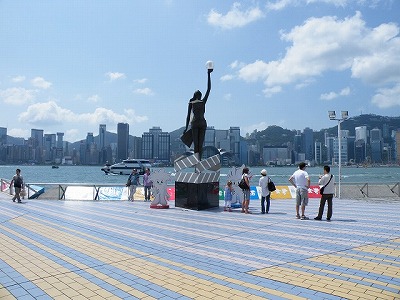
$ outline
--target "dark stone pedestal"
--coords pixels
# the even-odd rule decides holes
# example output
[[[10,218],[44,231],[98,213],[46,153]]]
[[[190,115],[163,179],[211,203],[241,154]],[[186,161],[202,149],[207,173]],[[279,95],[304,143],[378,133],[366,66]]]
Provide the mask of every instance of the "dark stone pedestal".
[[[197,183],[175,182],[175,207],[179,207],[196,210],[202,210],[217,207],[219,207],[219,182]]]

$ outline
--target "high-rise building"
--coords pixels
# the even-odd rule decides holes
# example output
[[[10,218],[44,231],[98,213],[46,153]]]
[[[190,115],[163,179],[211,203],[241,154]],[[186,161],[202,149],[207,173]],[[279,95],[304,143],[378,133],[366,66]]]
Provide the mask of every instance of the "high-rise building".
[[[226,151],[230,151],[229,132],[229,130],[215,130],[215,147],[218,149],[225,149]]]
[[[400,163],[400,129],[398,129],[395,134],[395,148],[396,162],[399,163]]]
[[[313,130],[307,127],[303,131],[303,150],[305,154],[305,159],[311,161],[314,159],[314,145]]]
[[[31,129],[31,133],[32,145],[33,148],[42,147],[43,147],[43,135],[44,131],[41,129]]]
[[[211,126],[212,127],[207,127],[206,131],[205,136],[204,146],[214,146],[215,148],[216,134],[216,130]]]
[[[0,145],[6,145],[7,143],[7,128],[1,127],[0,128]]]
[[[41,163],[43,162],[43,145],[44,143],[43,138],[44,134],[43,136],[44,131],[41,129],[31,129],[31,132],[30,143],[32,147],[32,153],[30,156],[31,159],[36,162]]]
[[[90,148],[93,143],[94,145],[94,136],[92,132],[88,132],[87,134],[86,141],[86,148],[88,149]]]
[[[316,164],[322,164],[323,160],[322,159],[322,143],[318,141],[316,142],[315,143],[315,147],[314,151],[315,155],[314,159]]]
[[[165,162],[169,162],[170,158],[171,151],[170,142],[170,134],[167,132],[163,132],[160,127],[153,127],[147,132],[143,133],[142,138],[142,150],[143,158],[150,159],[157,161]]]
[[[337,164],[339,164],[339,152],[341,155],[341,163],[342,165],[347,164],[348,160],[348,146],[347,141],[348,131],[346,130],[341,130],[341,148],[339,151],[339,140],[338,138],[334,138],[333,145],[334,155],[334,159],[332,163]]]
[[[170,134],[167,132],[160,132],[158,136],[158,159],[159,161],[168,162],[170,161]]]
[[[333,163],[334,159],[334,142],[335,138],[333,137],[327,137],[326,139],[327,157],[326,156],[327,161],[329,161]]]
[[[368,136],[367,127],[365,126],[358,126],[360,127],[355,127],[355,162],[357,163],[361,163],[365,162],[367,155],[367,142]]]
[[[237,162],[241,161],[240,160],[240,127],[230,127],[229,132],[230,147],[230,151],[234,156]]]
[[[117,161],[121,161],[128,158],[129,142],[129,124],[125,123],[118,123],[117,126]]]
[[[149,132],[144,132],[142,135],[142,158],[147,159],[154,159],[154,135]]]
[[[360,127],[355,127],[355,129],[356,141],[360,140],[364,140],[366,144],[368,135],[367,128],[366,126],[358,126]]]
[[[56,147],[59,149],[63,149],[63,141],[64,133],[60,132],[57,132],[57,143]]]
[[[44,134],[44,148],[45,160],[51,162],[53,162],[55,158],[56,140],[56,134]]]
[[[106,145],[106,124],[100,124],[99,127],[99,163],[106,163],[107,161],[109,162],[112,161],[108,159],[109,157]]]
[[[370,136],[371,156],[371,162],[374,163],[382,163],[382,159],[383,141],[381,129],[375,128],[371,130],[370,131]]]
[[[106,124],[100,124],[99,127],[99,149],[101,150],[105,149],[106,145]]]

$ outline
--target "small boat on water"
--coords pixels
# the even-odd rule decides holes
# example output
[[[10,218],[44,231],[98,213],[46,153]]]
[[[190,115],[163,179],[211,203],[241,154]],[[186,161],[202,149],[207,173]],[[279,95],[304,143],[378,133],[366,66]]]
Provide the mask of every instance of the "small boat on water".
[[[107,174],[130,175],[133,169],[136,169],[139,174],[142,175],[145,173],[146,168],[150,168],[151,166],[150,161],[145,159],[127,159],[120,162],[112,165],[108,164],[104,165],[101,169],[103,171]]]
[[[57,165],[52,165],[52,169],[58,169],[60,167]]]

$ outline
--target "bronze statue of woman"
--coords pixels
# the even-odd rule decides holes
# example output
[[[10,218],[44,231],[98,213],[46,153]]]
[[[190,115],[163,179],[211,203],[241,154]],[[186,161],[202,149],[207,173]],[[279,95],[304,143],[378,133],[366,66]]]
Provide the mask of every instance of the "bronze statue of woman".
[[[206,120],[204,116],[205,112],[205,107],[211,88],[211,80],[210,75],[213,69],[208,68],[208,84],[206,94],[202,100],[202,94],[199,90],[195,91],[193,97],[189,100],[187,116],[186,121],[186,125],[184,133],[187,131],[189,123],[190,121],[191,127],[194,146],[194,153],[198,153],[200,160],[202,155],[202,149],[204,141],[207,124]],[[191,119],[192,114],[192,121]]]

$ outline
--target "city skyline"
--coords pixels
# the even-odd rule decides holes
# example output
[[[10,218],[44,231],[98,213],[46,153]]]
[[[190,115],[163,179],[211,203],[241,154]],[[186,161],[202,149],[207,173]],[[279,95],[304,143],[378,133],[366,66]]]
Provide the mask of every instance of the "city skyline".
[[[128,123],[132,136],[138,136],[153,126],[158,126],[169,132],[184,126],[188,101],[197,89],[204,92],[206,85],[206,61],[213,60],[215,67],[212,77],[212,87],[206,110],[207,123],[217,128],[241,127],[242,135],[274,125],[290,129],[310,127],[316,130],[331,127],[327,112],[331,110],[348,110],[350,116],[362,113],[395,116],[400,115],[400,2],[391,0],[358,1],[346,0],[316,0],[226,1],[222,2],[170,0],[150,2],[144,0],[103,2],[93,1],[16,1],[6,0],[0,2],[0,40],[4,42],[0,59],[0,102],[4,108],[0,111],[0,127],[7,127],[11,136],[29,138],[31,128],[41,128],[47,132],[64,132],[64,140],[75,141],[84,139],[87,132],[97,132],[97,124],[107,124],[109,132],[117,132],[117,123]]]
[[[219,154],[224,165],[238,165],[242,163],[253,165],[268,164],[285,165],[303,161],[319,164],[326,162],[337,164],[338,160],[345,164],[382,163],[400,162],[400,119],[371,115],[345,120],[350,122],[346,128],[342,128],[339,136],[339,127],[336,135],[327,129],[316,132],[309,128],[281,134],[287,138],[274,145],[264,139],[269,134],[263,131],[253,133],[248,139],[242,139],[240,133],[240,127],[231,127],[227,129],[216,129],[212,126],[207,128],[204,146],[204,158]],[[97,140],[92,132],[88,132],[85,141],[71,143],[63,141],[64,133],[60,132],[49,134],[40,129],[31,129],[31,137],[21,143],[15,144],[7,138],[7,128],[0,127],[0,159],[2,163],[19,162],[69,164],[101,164],[107,162],[118,162],[130,157],[146,159],[157,163],[170,164],[179,156],[188,152],[189,148],[185,147],[176,135],[172,138],[169,132],[165,132],[159,127],[152,127],[140,137],[129,138],[129,123],[118,123],[118,131],[113,138],[107,135],[106,124],[99,124]],[[272,126],[272,130],[276,130],[277,126]],[[340,156],[338,150],[342,148]],[[282,128],[281,132],[288,131]]]
[[[85,132],[85,136],[81,139],[73,141],[69,141],[64,138],[65,133],[56,130],[55,132],[49,132],[39,128],[30,128],[30,134],[28,138],[23,138],[17,137],[10,135],[7,127],[0,127],[6,130],[8,136],[12,138],[28,140],[32,135],[32,130],[42,132],[43,135],[57,135],[62,134],[64,142],[67,142],[72,144],[80,142],[86,140],[88,134],[92,134],[95,137],[100,139],[99,145],[103,145],[105,142],[101,136],[101,132],[104,131],[117,135],[118,133],[118,127],[115,131],[109,130],[108,124],[97,124],[97,128],[93,131],[89,131]],[[318,129],[308,127],[291,129],[279,126],[274,124],[268,125],[268,127],[257,129],[258,132],[268,129],[269,126],[277,126],[285,130],[288,130],[296,132],[306,130],[310,130],[315,133],[320,132],[326,130],[330,130],[337,127],[337,123],[330,122],[328,123],[329,127]],[[152,126],[137,135],[131,134],[129,128],[129,123],[118,123],[121,124],[127,124],[128,130],[128,135],[131,137],[142,137],[143,134],[155,129],[164,130],[159,126]],[[351,116],[346,120],[353,120],[364,116],[367,117],[371,117],[388,118],[393,120],[397,119],[394,117],[384,116],[372,114],[363,114],[358,116]],[[231,124],[228,128],[234,128],[238,127],[240,131],[242,137],[246,137],[247,133],[243,134],[244,133],[240,127]],[[229,129],[225,128],[215,128],[214,124],[210,124],[207,128],[211,128],[223,131]],[[164,131],[168,133],[183,130],[184,126],[174,129],[171,131]],[[365,126],[370,127],[369,131],[377,126],[373,125],[366,123],[361,126]],[[400,127],[393,129],[396,130],[400,128]]]

